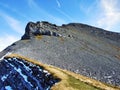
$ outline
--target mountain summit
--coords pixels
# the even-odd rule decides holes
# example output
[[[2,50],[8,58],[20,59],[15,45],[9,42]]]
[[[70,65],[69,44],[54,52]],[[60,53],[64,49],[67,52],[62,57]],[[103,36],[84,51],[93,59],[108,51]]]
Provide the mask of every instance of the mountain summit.
[[[22,38],[23,40],[26,39],[34,38],[34,36],[41,35],[55,36],[57,37],[61,36],[61,35],[57,33],[57,26],[55,24],[51,24],[47,22],[43,21],[45,22],[36,22],[38,23],[29,22],[26,27],[24,36]]]
[[[104,37],[115,41],[119,41],[120,43],[120,34],[118,33],[106,31],[102,29],[98,28],[83,24],[77,23],[71,23],[67,25],[63,24],[62,26],[58,26],[54,24],[48,23],[50,22],[43,21],[42,22],[38,22],[34,23],[35,22],[29,22],[26,27],[25,29],[25,33],[22,38],[23,40],[25,39],[29,39],[35,37],[33,36],[41,35],[54,36],[58,37],[63,36],[67,36],[67,34],[69,38],[70,37],[70,33],[66,32],[67,27],[69,29],[67,30],[75,28],[83,32],[87,32],[87,33],[101,37]]]
[[[14,43],[10,46],[9,46],[3,51],[0,54],[2,56],[8,52],[14,53],[37,60],[45,64],[51,65],[77,73],[97,80],[110,84],[118,86],[120,86],[120,43],[120,33],[111,32],[98,28],[84,24],[78,23],[63,24],[62,26],[58,26],[45,21],[41,21],[43,22],[35,22],[37,23],[29,22],[27,25],[25,29],[25,33],[20,40]]]

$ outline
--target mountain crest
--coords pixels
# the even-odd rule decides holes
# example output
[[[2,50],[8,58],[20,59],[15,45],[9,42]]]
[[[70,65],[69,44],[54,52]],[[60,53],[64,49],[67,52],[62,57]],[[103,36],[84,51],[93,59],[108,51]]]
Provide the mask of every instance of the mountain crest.
[[[62,35],[56,32],[57,30],[57,26],[54,24],[48,23],[50,22],[43,21],[41,22],[35,22],[37,23],[30,22],[28,23],[25,29],[25,33],[22,37],[22,40],[27,39],[33,38],[34,37],[38,35],[42,35],[55,36],[57,37],[62,36]]]
[[[115,41],[120,42],[120,34],[118,33],[107,31],[106,30],[91,26],[84,24],[78,23],[74,23],[64,24],[61,26],[57,26],[56,24],[52,24],[46,21],[39,21],[35,23],[33,22],[29,22],[26,26],[25,30],[25,34],[23,35],[21,39],[23,40],[28,39],[34,38],[35,36],[42,35],[52,36],[59,37],[69,37],[73,36],[73,35],[70,34],[72,33],[67,32],[72,29],[75,31],[75,30],[79,30],[79,32],[86,33],[92,35],[96,37],[96,36],[102,38],[100,37],[105,38]],[[75,34],[74,37],[75,36],[76,36]]]

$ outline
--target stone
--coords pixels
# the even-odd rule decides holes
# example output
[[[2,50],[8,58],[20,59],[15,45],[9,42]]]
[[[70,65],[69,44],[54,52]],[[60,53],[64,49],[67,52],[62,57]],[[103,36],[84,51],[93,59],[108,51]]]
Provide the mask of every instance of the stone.
[[[37,23],[30,22],[28,23],[25,29],[25,33],[22,37],[21,39],[24,40],[25,39],[29,39],[34,37],[38,35],[42,35],[55,36],[57,37],[61,36],[63,35],[61,35],[56,32],[49,30],[51,29],[48,30],[47,28],[52,28],[54,27],[55,29],[56,25],[55,24],[51,24],[47,22],[43,21],[41,22],[35,22]],[[46,28],[44,27],[48,27]],[[49,25],[51,26],[48,26]]]

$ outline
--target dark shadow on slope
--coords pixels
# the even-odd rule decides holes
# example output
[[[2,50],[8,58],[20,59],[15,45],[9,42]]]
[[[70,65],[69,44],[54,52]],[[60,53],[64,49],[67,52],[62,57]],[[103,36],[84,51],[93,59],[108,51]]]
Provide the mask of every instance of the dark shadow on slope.
[[[0,90],[7,90],[5,89],[14,90],[49,90],[53,85],[59,81],[59,79],[53,77],[48,71],[44,70],[44,68],[40,66],[34,64],[30,62],[25,61],[18,58],[4,58],[0,63]]]

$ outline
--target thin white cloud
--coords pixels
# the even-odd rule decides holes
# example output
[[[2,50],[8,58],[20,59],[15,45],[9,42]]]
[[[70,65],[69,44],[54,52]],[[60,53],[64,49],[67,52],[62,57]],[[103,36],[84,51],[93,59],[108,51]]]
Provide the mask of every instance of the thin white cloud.
[[[54,23],[60,25],[62,24],[65,24],[66,22],[66,21],[58,17],[52,16],[53,15],[49,15],[47,16],[51,19],[49,20],[54,22],[52,23],[56,22]]]
[[[6,47],[10,45],[14,42],[18,40],[18,37],[11,35],[5,34],[4,36],[0,36],[0,51],[1,51],[6,48]]]
[[[98,26],[102,27],[106,29],[110,30],[116,25],[119,23],[120,23],[120,13],[119,8],[117,4],[120,3],[120,1],[118,0],[101,0],[100,3],[101,7],[101,11],[103,11],[101,14],[101,16],[99,20],[97,22]]]
[[[71,21],[74,21],[72,17],[71,17],[67,14],[61,10],[59,9],[56,10],[66,17]]]
[[[96,10],[94,9],[98,7],[95,6],[97,6],[98,0],[94,0],[91,4],[90,2],[90,5],[86,5],[86,3],[84,3],[89,1],[87,0],[80,0],[80,10],[86,14],[87,15],[88,15],[92,12]]]
[[[21,22],[14,18],[6,14],[7,13],[0,12],[0,16],[4,18],[4,19],[7,23],[12,29],[13,30],[20,34],[23,34],[24,33],[24,29],[22,25],[21,26]]]
[[[60,9],[61,8],[61,4],[60,4],[59,0],[56,0],[57,5]]]
[[[40,8],[34,0],[27,0],[28,4],[31,8],[40,9]]]
[[[44,18],[47,19],[49,21],[51,21],[59,25],[64,24],[62,23],[66,23],[66,21],[65,20],[58,17],[54,16],[43,9],[33,0],[27,0],[29,7],[37,11],[37,13],[39,13],[43,15],[43,16],[47,16]]]
[[[22,13],[18,10],[14,8],[13,8],[7,4],[5,3],[1,3],[0,1],[0,6],[5,8],[9,10],[10,11],[14,12],[15,13],[21,17],[26,18],[24,19],[29,19],[26,15]],[[30,16],[29,15],[29,17],[30,17]]]

